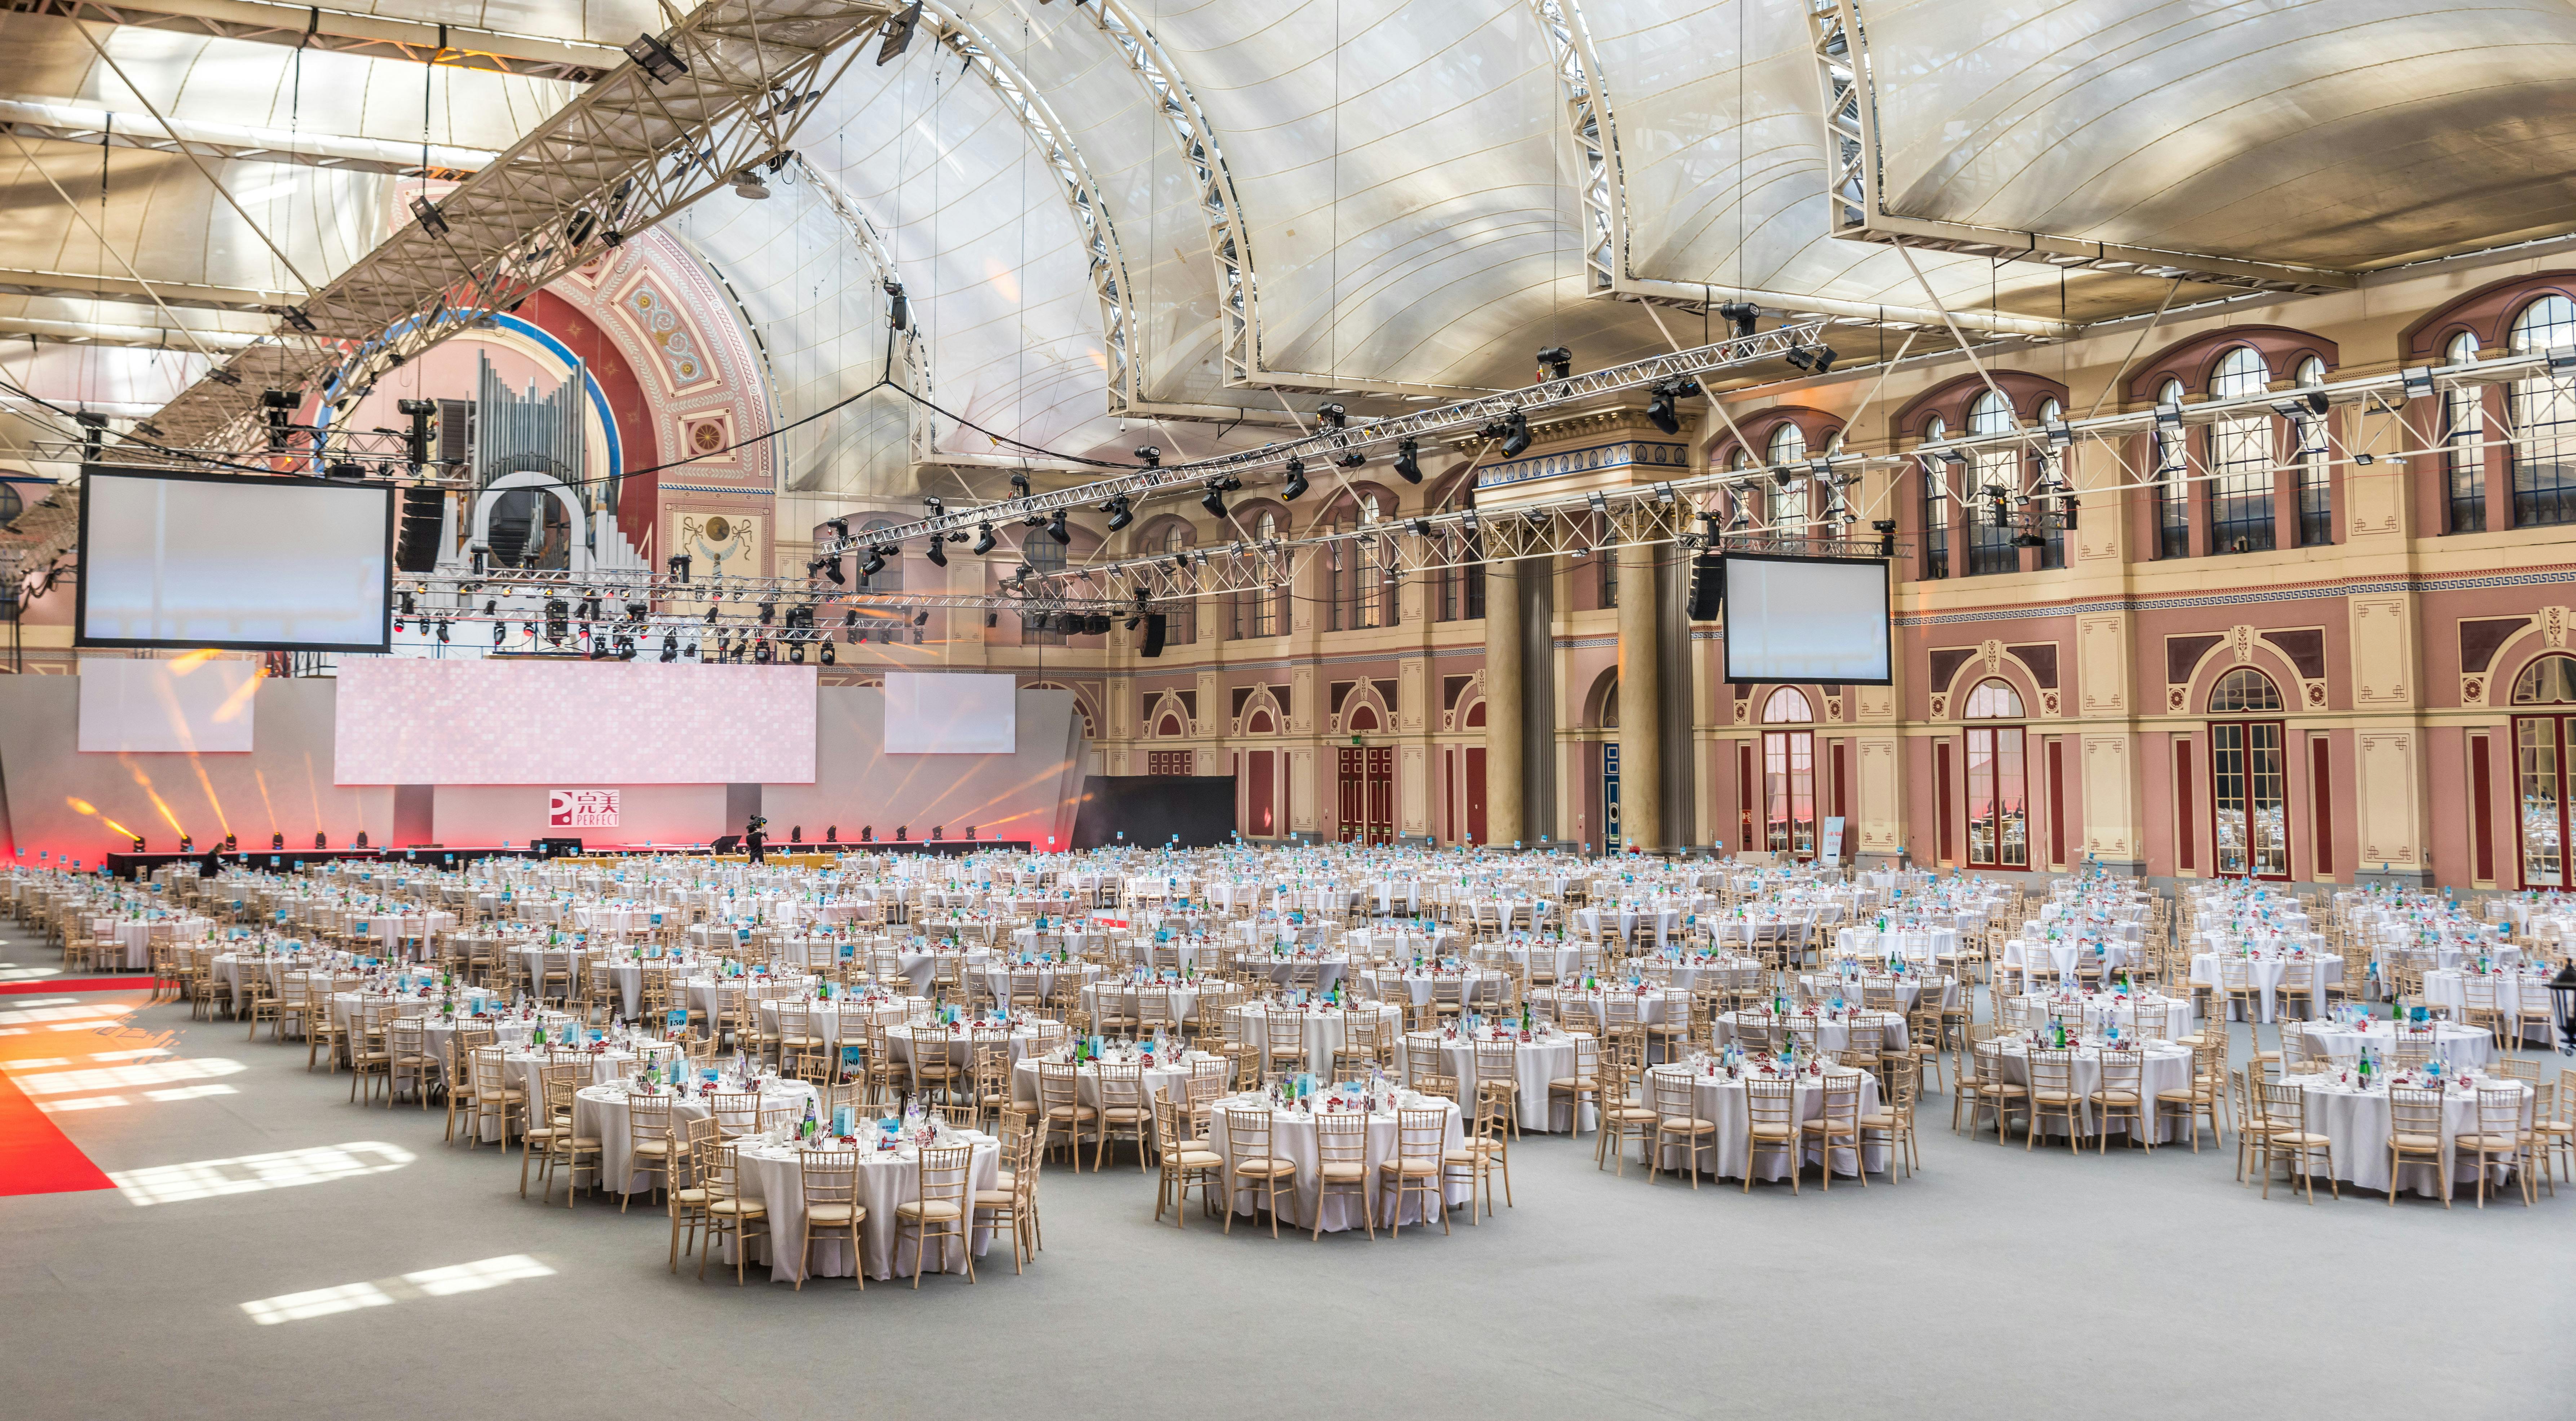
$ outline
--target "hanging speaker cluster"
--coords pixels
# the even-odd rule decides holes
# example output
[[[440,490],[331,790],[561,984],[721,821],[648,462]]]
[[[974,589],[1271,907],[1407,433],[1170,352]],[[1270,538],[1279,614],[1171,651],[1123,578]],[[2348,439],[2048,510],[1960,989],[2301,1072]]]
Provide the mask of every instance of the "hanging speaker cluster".
[[[439,550],[438,543],[443,523],[446,495],[441,489],[412,487],[401,490],[401,504],[395,547],[395,564],[398,571],[409,573],[427,573],[435,570]]]

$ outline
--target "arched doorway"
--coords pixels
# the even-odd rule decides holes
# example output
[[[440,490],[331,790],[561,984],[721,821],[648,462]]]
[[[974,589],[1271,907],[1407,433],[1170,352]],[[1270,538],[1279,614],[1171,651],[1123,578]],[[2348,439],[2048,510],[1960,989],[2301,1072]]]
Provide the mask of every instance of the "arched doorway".
[[[2217,876],[2286,880],[2289,876],[2284,723],[2278,718],[2284,705],[2271,679],[2250,667],[2238,667],[2223,675],[2209,697],[2214,864]]]
[[[2026,711],[2021,698],[2007,682],[1989,678],[1971,689],[1961,716],[1972,723],[1965,732],[1968,827],[1968,864],[1972,867],[2026,869],[2030,866],[2025,729],[2018,725],[1985,725],[1972,722],[2023,719]]]
[[[1764,703],[1760,718],[1762,725],[1803,728],[1766,729],[1762,734],[1763,811],[1762,846],[1771,853],[1812,861],[1817,850],[1814,717],[1810,700],[1794,687],[1780,687]]]
[[[2536,660],[2519,675],[2512,691],[2518,792],[2517,802],[2523,887],[2558,888],[2568,883],[2568,756],[2571,720],[2576,720],[2576,657],[2552,654]]]
[[[1338,837],[1344,842],[1384,844],[1393,842],[1393,747],[1349,745],[1338,749]],[[1374,706],[1365,702],[1353,706],[1344,723],[1355,739],[1382,727]]]

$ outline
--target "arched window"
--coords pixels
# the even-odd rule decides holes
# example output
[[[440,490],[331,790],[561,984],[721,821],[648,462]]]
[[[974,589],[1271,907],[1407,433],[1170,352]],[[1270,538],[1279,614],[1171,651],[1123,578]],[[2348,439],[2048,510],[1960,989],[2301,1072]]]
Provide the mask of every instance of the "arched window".
[[[1989,678],[1975,686],[1962,706],[1962,719],[2022,719],[2025,715],[2023,703],[2012,686],[2001,679]]]
[[[2486,527],[2486,455],[2483,446],[2483,386],[2457,385],[2445,391],[2442,400],[2442,431],[2446,449],[2447,532],[2482,532]],[[2463,331],[2454,336],[2444,352],[2444,364],[2454,366],[2473,364],[2480,351],[2475,334]]]
[[[2155,398],[2159,423],[2155,441],[2157,465],[2158,557],[2168,559],[2190,556],[2190,464],[2187,438],[2179,422],[2185,391],[2179,379],[2168,379],[2158,387]]]
[[[1187,647],[1197,640],[1195,599],[1180,598],[1159,605],[1166,615],[1166,643]],[[1185,556],[1195,542],[1193,532],[1187,524],[1176,521],[1166,527],[1160,538],[1160,551],[1165,555],[1167,567],[1172,558]]]
[[[2560,373],[2553,369],[2514,382],[2511,391],[2514,527],[2576,522],[2576,373]],[[2511,328],[2510,345],[2517,352],[2549,351],[2576,345],[2576,302],[2552,293],[2530,303],[2516,317]]]
[[[1817,847],[1817,822],[1815,772],[1815,735],[1811,729],[1767,730],[1762,735],[1764,828],[1764,845],[1770,852],[1785,858],[1814,859]],[[1809,700],[1793,687],[1777,688],[1764,702],[1760,721],[1765,725],[1797,725],[1814,719]]]
[[[2056,570],[2065,568],[2065,529],[2061,518],[2048,518],[2042,534],[2046,542],[2040,551],[2039,565],[2042,570]],[[2066,488],[2065,452],[2052,445],[2036,457],[2038,480],[2058,489]],[[2036,411],[2037,422],[2043,427],[2063,421],[2063,407],[2055,397],[2043,397]],[[2034,504],[2051,513],[2063,513],[2072,507],[2071,503],[2051,499],[2043,504]]]
[[[1774,476],[1767,485],[1764,520],[1769,533],[1776,538],[1801,538],[1805,536],[1808,510],[1807,490],[1802,477],[1784,483]],[[1792,469],[1806,459],[1808,450],[1804,432],[1793,422],[1784,422],[1773,431],[1768,440],[1765,457],[1774,470]]]
[[[1285,630],[1288,624],[1284,613],[1287,591],[1283,586],[1275,589],[1266,588],[1234,593],[1230,602],[1233,639],[1274,636]],[[1279,537],[1279,522],[1275,511],[1264,509],[1254,522],[1253,535],[1256,542],[1266,546]],[[1280,565],[1283,576],[1286,563]]]
[[[889,557],[882,568],[872,576],[861,576],[855,579],[854,589],[860,591],[901,591],[903,587],[902,559],[899,551],[895,556]],[[869,545],[878,541],[872,536],[897,526],[895,520],[885,517],[869,518],[860,526],[857,537],[860,544]]]
[[[2271,411],[2259,409],[2233,414],[2215,421],[2210,429],[2211,549],[2218,552],[2271,551],[2277,544],[2273,512],[2274,484]],[[2211,375],[2209,394],[2214,401],[2256,395],[2267,389],[2271,375],[2260,354],[2248,345],[2227,350]]]
[[[1970,510],[1969,575],[1985,575],[2019,571],[2019,554],[2013,543],[2016,530],[1999,524],[1995,512],[1998,489],[2010,508],[2010,500],[2024,490],[2021,466],[2024,450],[2013,446],[1981,448],[1972,457],[1968,495]],[[2014,410],[1995,390],[1989,389],[1978,396],[1969,409],[1968,433],[1971,437],[2006,434],[2017,428]]]
[[[2331,453],[2325,416],[2319,415],[2308,420],[2294,422],[2291,433],[2298,438],[2297,500],[2298,544],[2303,547],[2324,546],[2333,543],[2331,503]],[[2294,370],[2295,383],[2304,388],[2322,387],[2326,382],[2326,368],[2322,359],[2309,355]]]
[[[2540,714],[2519,714],[2514,719],[2518,813],[2524,888],[2563,888],[2568,882],[2570,742],[2576,720],[2576,657],[2553,655],[2537,659],[2517,677],[2512,694],[2513,706],[2540,709]]]
[[[1791,687],[1780,687],[1766,699],[1760,721],[1765,724],[1793,724],[1810,722],[1814,719],[1810,703],[1802,693]]]
[[[1373,628],[1389,624],[1387,590],[1381,563],[1381,540],[1374,538],[1356,538],[1327,543],[1322,550],[1329,580],[1328,630],[1341,631]],[[1327,531],[1346,534],[1378,523],[1380,505],[1378,496],[1372,492],[1357,500],[1344,499],[1328,521]]]
[[[1020,550],[1023,562],[1040,575],[1062,571],[1067,562],[1066,545],[1060,544],[1039,529],[1023,529]],[[1029,645],[1063,645],[1067,634],[1057,629],[1032,629],[1030,616],[1022,616],[1022,643]]]
[[[1918,458],[1922,466],[1921,519],[1925,548],[1925,575],[1930,578],[1945,578],[1949,575],[1948,532],[1951,521],[1952,500],[1949,494],[1949,465],[1936,456],[1926,455]],[[1947,439],[1946,421],[1935,415],[1925,423],[1923,434],[1926,444],[1936,444]]]
[[[2254,669],[2239,667],[2224,674],[2209,699],[2214,843],[2218,875],[2274,879],[2289,877],[2285,737],[2282,721],[2235,718],[2281,713],[2284,702],[2270,679]]]
[[[2029,868],[2028,810],[2025,730],[2020,726],[1972,725],[1965,731],[1969,866],[2022,869]],[[1968,695],[1962,714],[1969,720],[2019,719],[2024,705],[2012,687],[1998,678],[1981,681]]]

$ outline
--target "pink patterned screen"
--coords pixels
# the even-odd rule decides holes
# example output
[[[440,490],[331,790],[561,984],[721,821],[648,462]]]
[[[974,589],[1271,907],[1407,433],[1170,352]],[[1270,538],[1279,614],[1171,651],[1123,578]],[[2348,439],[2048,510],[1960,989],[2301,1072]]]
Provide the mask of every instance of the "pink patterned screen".
[[[341,784],[635,784],[810,783],[815,779],[816,675],[814,667],[710,666],[660,663],[448,661],[389,657],[343,659],[337,673],[335,781]]]

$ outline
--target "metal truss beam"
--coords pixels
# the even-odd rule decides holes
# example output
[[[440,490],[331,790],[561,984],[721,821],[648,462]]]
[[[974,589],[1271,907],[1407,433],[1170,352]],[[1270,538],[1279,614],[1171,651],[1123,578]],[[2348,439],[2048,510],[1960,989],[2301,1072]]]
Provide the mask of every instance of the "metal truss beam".
[[[1823,317],[1842,324],[1910,329],[1939,327],[1940,313],[1927,309],[1636,275],[1631,264],[1622,160],[1611,102],[1579,0],[1530,0],[1565,95],[1568,134],[1583,176],[1580,188],[1587,288],[1596,296],[1701,312],[1726,302],[1748,303],[1796,321]],[[2075,329],[2067,323],[1995,312],[1953,312],[1960,324],[1988,334],[2045,340],[2061,339]]]
[[[580,85],[592,84],[623,62],[623,55],[611,47],[458,25],[442,25],[257,0],[149,0],[133,5],[106,3],[101,0],[0,0],[0,10],[222,38],[544,78]]]
[[[1139,500],[1211,479],[1257,475],[1283,468],[1293,459],[1313,461],[1319,470],[1336,456],[1386,446],[1402,440],[1466,436],[1515,414],[1526,417],[1669,380],[1708,376],[1724,370],[1778,359],[1817,340],[1823,323],[1812,321],[1494,395],[1332,429],[1246,451],[1172,466],[1142,468],[1058,490],[925,519],[817,546],[826,555],[868,544],[890,544],[964,531],[982,524],[1029,518],[1120,497]]]
[[[1883,151],[1870,56],[1858,0],[1807,0],[1810,31],[1833,175],[1829,188],[1832,236],[1976,256],[2289,294],[2311,294],[2352,289],[2359,281],[2355,272],[2096,242],[2062,236],[1908,217],[1886,211],[1882,172]],[[1953,313],[1965,324],[1970,313]]]
[[[310,299],[271,340],[228,361],[229,385],[210,377],[180,394],[159,421],[177,441],[239,446],[248,438],[259,389],[316,383],[335,396],[355,391],[411,357],[517,303],[565,273],[759,165],[784,158],[820,94],[858,52],[850,42],[874,31],[890,14],[892,0],[709,0],[664,37],[688,68],[665,86],[631,63],[622,65],[440,201],[437,224],[407,223]]]

